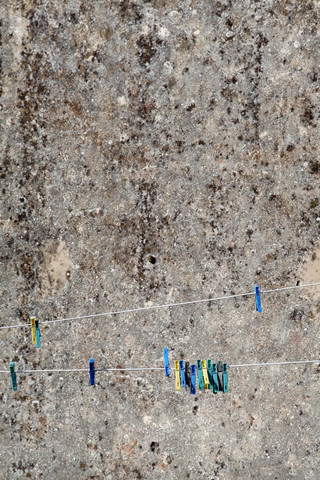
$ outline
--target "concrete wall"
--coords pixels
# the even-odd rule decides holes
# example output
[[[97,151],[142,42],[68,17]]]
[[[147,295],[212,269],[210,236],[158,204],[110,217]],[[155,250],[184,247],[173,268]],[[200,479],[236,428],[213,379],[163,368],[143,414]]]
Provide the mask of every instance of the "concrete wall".
[[[255,283],[266,289],[320,280],[318,238],[320,219],[319,190],[319,1],[112,0],[79,1],[6,0],[1,2],[2,33],[1,162],[2,293],[1,326],[28,322],[31,314],[41,321],[253,291]],[[163,479],[225,480],[244,479],[313,480],[319,477],[319,367],[314,365],[229,370],[229,393],[215,396],[210,392],[174,393],[174,378],[166,379],[163,372],[96,372],[96,386],[90,387],[88,372],[17,375],[18,391],[12,392],[9,374],[0,375],[0,479]],[[263,295],[261,314],[255,312],[253,297],[41,326],[42,348],[32,346],[30,328],[0,329],[1,369],[6,371],[13,360],[17,369],[87,368],[91,356],[97,367],[163,366],[162,348],[169,347],[170,360],[208,358],[234,364],[319,358],[319,286]]]

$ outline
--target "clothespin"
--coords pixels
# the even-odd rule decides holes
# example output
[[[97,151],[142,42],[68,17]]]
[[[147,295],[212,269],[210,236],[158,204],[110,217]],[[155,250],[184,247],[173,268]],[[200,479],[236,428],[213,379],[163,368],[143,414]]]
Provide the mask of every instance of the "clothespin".
[[[189,387],[191,391],[191,378],[190,363],[186,361],[185,364],[185,376],[186,386],[187,390]]]
[[[180,376],[179,365],[179,361],[175,361],[175,389],[176,391],[180,391]]]
[[[224,393],[228,393],[228,378],[227,363],[223,363],[223,389]]]
[[[169,361],[168,354],[168,349],[166,348],[164,348],[164,360],[165,376],[167,377],[171,376],[170,375]]]
[[[30,318],[31,324],[32,341],[33,344],[36,344],[36,337],[35,322],[35,318],[33,317]]]
[[[212,364],[213,382],[213,393],[218,393],[219,389],[218,375],[217,372],[217,364],[213,363],[215,364]]]
[[[209,358],[207,361],[207,367],[209,383],[208,387],[209,389],[213,389],[213,381],[212,366],[212,362]]]
[[[199,390],[203,390],[204,386],[204,382],[203,378],[202,367],[201,360],[197,360],[198,378],[198,380]]]
[[[255,295],[256,307],[256,311],[260,312],[261,313],[262,311],[261,302],[259,286],[255,286]]]
[[[182,359],[179,363],[180,373],[180,378],[181,386],[182,388],[186,388],[186,382],[185,378],[184,363]]]
[[[225,373],[224,369],[224,365],[226,365],[227,364],[223,364],[220,360],[217,364],[218,377],[219,391],[223,391],[224,393],[224,373]],[[227,385],[226,388],[228,388]]]
[[[191,365],[191,385],[190,392],[191,394],[195,394],[196,392],[196,365]]]
[[[203,360],[201,361],[202,367],[203,376],[204,384],[204,388],[207,389],[208,389],[209,383],[209,381],[207,369],[207,365],[205,360]]]
[[[41,347],[40,332],[39,321],[37,320],[35,320],[35,326],[36,340],[36,344],[37,348],[40,348]]]
[[[15,372],[14,362],[10,362],[10,372],[11,376],[12,386],[13,391],[17,391],[16,373]]]
[[[94,385],[95,383],[95,373],[94,364],[94,360],[92,357],[89,361],[89,369],[90,381],[90,385]]]

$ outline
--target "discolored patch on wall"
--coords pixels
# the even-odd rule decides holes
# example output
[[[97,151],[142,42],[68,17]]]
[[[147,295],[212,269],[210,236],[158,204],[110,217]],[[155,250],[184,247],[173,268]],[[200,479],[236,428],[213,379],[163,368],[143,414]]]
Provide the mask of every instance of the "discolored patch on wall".
[[[66,284],[71,276],[73,269],[72,263],[70,259],[68,247],[64,241],[50,241],[46,244],[43,258],[43,262],[40,266],[38,276],[40,291],[40,296],[42,297],[54,295]]]
[[[302,284],[316,283],[320,282],[320,244],[306,259],[304,264],[302,266],[301,272]],[[314,287],[309,291],[314,295],[320,298],[320,292],[318,287]]]

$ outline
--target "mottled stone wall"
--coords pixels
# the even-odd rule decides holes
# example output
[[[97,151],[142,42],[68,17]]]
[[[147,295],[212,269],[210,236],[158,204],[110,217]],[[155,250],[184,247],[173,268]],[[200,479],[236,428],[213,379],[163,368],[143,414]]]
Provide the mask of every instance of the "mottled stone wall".
[[[0,2],[1,32],[1,252],[2,326],[28,322],[30,314],[41,321],[251,291],[256,283],[264,289],[320,280],[318,237],[320,221],[319,186],[320,169],[319,150],[319,1],[112,0],[79,1],[8,0]],[[88,373],[18,375],[18,392],[12,392],[9,374],[0,376],[0,479],[161,479],[226,480],[243,479],[314,480],[320,475],[319,368],[308,366],[230,369],[230,393],[223,395],[174,393],[174,379],[165,379],[163,372],[131,372],[96,373],[96,387],[90,387]],[[255,313],[253,297],[87,320],[42,325],[42,349],[33,347],[29,328],[0,330],[2,370],[7,370],[11,360],[21,369],[87,368],[91,355],[98,367],[162,366],[163,347],[169,347],[171,367],[174,359],[212,358],[234,364],[319,358],[319,333],[320,289],[290,290],[262,297],[263,313]]]

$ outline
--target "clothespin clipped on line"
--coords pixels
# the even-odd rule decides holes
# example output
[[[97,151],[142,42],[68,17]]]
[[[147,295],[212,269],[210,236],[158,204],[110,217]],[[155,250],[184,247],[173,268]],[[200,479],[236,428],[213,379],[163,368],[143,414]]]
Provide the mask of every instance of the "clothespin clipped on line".
[[[219,392],[219,386],[217,370],[217,366],[214,362],[214,364],[212,364],[213,384],[213,393],[215,393],[215,394]]]
[[[188,387],[191,391],[191,376],[190,363],[186,361],[185,364],[185,374],[186,388],[188,391]]]
[[[39,348],[41,347],[40,332],[39,321],[37,320],[35,320],[35,326],[36,342],[36,347]]]
[[[179,361],[180,376],[180,380],[181,386],[182,388],[186,388],[185,372],[184,367],[184,363],[182,359],[181,361]]]
[[[227,367],[228,369],[227,363],[223,363],[223,372],[224,386],[224,390],[223,388],[224,393],[228,393],[228,374]]]
[[[36,344],[36,335],[35,322],[35,318],[33,317],[30,318],[31,326],[32,342],[34,344]]]
[[[94,385],[95,383],[95,376],[94,363],[94,359],[91,358],[89,361],[89,371],[90,381],[90,385]]]
[[[259,286],[255,286],[255,295],[256,311],[257,311],[261,313],[262,311],[261,302]]]
[[[201,360],[197,360],[198,378],[198,382],[199,390],[203,390],[204,386],[203,374],[202,369],[202,365]]]
[[[196,367],[195,365],[191,365],[191,370],[190,368],[190,364],[189,362],[185,362],[185,373],[186,387],[187,391],[189,387],[190,390],[190,394],[195,394],[196,392]]]
[[[191,365],[191,387],[190,392],[191,394],[195,394],[196,392],[196,365]]]
[[[164,348],[164,364],[165,372],[165,376],[168,377],[170,376],[170,369],[169,365],[168,350],[167,348]]]
[[[209,379],[208,374],[206,361],[204,360],[201,361],[202,369],[204,384],[204,388],[207,389],[209,388]]]
[[[228,381],[227,364],[220,361],[217,364],[218,383],[219,387],[219,391],[226,393],[228,392]]]
[[[180,383],[180,374],[179,361],[175,361],[175,389],[176,391],[180,391],[181,386]]]
[[[213,389],[213,377],[212,366],[212,362],[209,358],[207,361],[207,366],[208,378],[209,382],[208,389]]]
[[[16,376],[14,362],[10,362],[10,372],[11,376],[12,386],[13,391],[17,391],[17,387]]]

